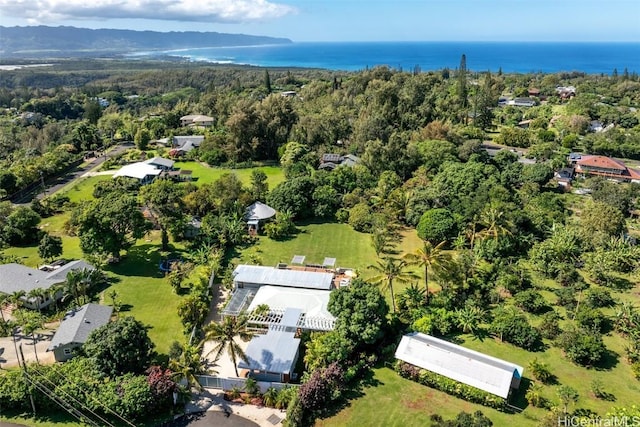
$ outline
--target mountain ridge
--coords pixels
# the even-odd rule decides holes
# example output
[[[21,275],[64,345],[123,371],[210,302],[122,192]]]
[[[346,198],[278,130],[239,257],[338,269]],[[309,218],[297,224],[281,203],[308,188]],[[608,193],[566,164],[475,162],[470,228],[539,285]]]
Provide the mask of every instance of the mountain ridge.
[[[0,52],[4,57],[23,58],[61,55],[66,56],[108,56],[146,50],[164,50],[209,47],[257,45],[274,44],[287,44],[292,43],[291,39],[274,37],[212,32],[184,31],[173,31],[167,32],[112,29],[92,29],[69,26],[59,26],[55,27],[42,25],[38,26],[18,26],[10,27],[0,26]]]

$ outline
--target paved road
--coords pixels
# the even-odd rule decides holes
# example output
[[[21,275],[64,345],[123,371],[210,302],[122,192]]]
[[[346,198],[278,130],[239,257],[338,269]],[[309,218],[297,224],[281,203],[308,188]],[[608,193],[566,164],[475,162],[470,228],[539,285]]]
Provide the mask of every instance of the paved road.
[[[109,158],[114,157],[130,148],[134,146],[134,144],[130,142],[117,145],[103,156],[94,159],[88,164],[83,166],[79,166],[72,172],[54,179],[56,180],[46,182],[46,191],[40,193],[35,196],[37,199],[41,199],[45,196],[53,194],[71,183],[80,179],[85,173],[96,170]],[[15,204],[28,204],[33,196],[28,194]]]
[[[219,427],[259,427],[259,424],[236,415],[215,411],[208,411],[208,412],[197,414],[192,414],[182,417],[170,424],[170,427]]]
[[[104,155],[96,158],[92,162],[85,166],[76,168],[74,171],[64,176],[58,178],[53,185],[47,187],[46,195],[50,195],[53,194],[73,182],[81,178],[85,173],[96,170],[108,159],[116,156],[130,148],[133,147],[133,143],[124,143],[118,145]],[[41,193],[37,195],[38,200],[44,197],[46,193]]]

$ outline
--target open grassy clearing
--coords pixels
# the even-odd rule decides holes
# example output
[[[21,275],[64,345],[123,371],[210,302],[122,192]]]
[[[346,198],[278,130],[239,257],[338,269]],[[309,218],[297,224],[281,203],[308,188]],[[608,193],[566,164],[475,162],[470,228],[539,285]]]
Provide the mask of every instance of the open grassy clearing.
[[[261,166],[253,168],[243,168],[239,169],[225,168],[213,168],[199,162],[191,161],[189,162],[176,162],[174,167],[184,170],[191,170],[194,178],[197,178],[196,184],[199,185],[212,182],[218,179],[225,173],[234,173],[247,188],[251,181],[251,174],[253,170],[262,170],[267,176],[267,182],[271,190],[285,179],[282,169],[278,166]]]
[[[78,181],[68,186],[62,188],[57,194],[63,194],[69,197],[71,202],[76,203],[85,200],[89,200],[93,199],[93,192],[95,184],[102,181],[113,179],[111,175],[98,175],[82,178]]]
[[[345,408],[330,418],[321,419],[316,422],[317,427],[399,426],[406,427],[419,427],[431,425],[430,415],[439,414],[445,418],[452,418],[462,411],[470,413],[480,410],[493,421],[495,426],[503,426],[534,427],[539,422],[529,418],[530,416],[541,417],[543,412],[537,409],[535,414],[526,414],[529,410],[524,413],[516,415],[505,414],[493,409],[474,404],[400,377],[391,368],[385,368],[374,369],[371,384],[363,387],[361,396],[350,401]]]

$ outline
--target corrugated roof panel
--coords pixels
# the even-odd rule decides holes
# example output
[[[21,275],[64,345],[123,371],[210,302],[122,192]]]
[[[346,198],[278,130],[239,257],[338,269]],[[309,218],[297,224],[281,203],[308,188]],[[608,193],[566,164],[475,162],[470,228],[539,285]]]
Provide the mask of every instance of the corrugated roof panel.
[[[333,274],[329,273],[282,269],[277,269],[272,267],[245,265],[239,265],[234,272],[234,282],[251,283],[261,285],[267,285],[291,287],[309,289],[318,289],[329,290],[332,288]]]
[[[463,383],[507,399],[514,374],[519,378],[522,376],[523,368],[509,362],[499,359],[420,333],[404,335],[395,353],[396,358]]]

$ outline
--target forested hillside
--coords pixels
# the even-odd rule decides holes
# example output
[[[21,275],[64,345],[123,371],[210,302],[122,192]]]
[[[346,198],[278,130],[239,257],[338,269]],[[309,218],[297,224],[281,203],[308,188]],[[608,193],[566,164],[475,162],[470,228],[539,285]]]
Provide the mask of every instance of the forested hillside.
[[[173,157],[179,167],[194,173],[189,183],[158,179],[145,186],[132,179],[93,176],[80,182],[75,188],[32,203],[31,207],[0,203],[0,246],[2,259],[35,263],[49,254],[51,239],[59,238],[63,256],[82,256],[103,264],[112,279],[105,287],[119,294],[133,315],[155,326],[150,330],[154,344],[168,354],[155,362],[179,369],[178,378],[191,381],[194,372],[206,372],[200,357],[202,348],[188,337],[214,337],[218,323],[205,324],[211,297],[208,279],[213,271],[220,286],[232,287],[234,267],[239,264],[275,265],[301,253],[322,259],[324,256],[341,256],[358,274],[349,286],[332,291],[328,309],[336,318],[335,330],[304,335],[299,369],[302,384],[287,403],[288,426],[373,424],[381,422],[449,425],[442,417],[481,409],[495,425],[557,426],[558,416],[594,417],[636,415],[640,401],[640,184],[606,176],[578,176],[563,188],[554,174],[570,166],[570,152],[622,157],[630,167],[640,160],[640,80],[633,73],[611,76],[578,74],[506,74],[468,71],[463,57],[459,69],[409,72],[382,67],[353,72],[108,61],[54,63],[49,69],[21,69],[0,74],[0,197],[9,198],[19,191],[62,172],[88,152],[93,155],[117,146],[123,150],[101,165],[101,172],[112,173],[122,165],[158,156]],[[427,333],[526,367],[520,389],[508,401],[393,360],[398,339],[407,332]],[[262,200],[279,213],[254,237],[242,219],[247,205]],[[201,146],[182,154],[171,146],[172,136],[203,135]],[[28,411],[27,399],[13,388],[0,388],[0,403],[11,402]],[[159,260],[169,256],[189,261],[165,277],[158,275]],[[242,315],[225,326],[234,336],[245,331]],[[187,224],[199,219],[200,235],[187,237]],[[481,413],[473,415],[478,425],[492,425]],[[206,115],[199,126],[184,116]],[[156,299],[171,309],[158,315]],[[152,212],[152,221],[142,215],[142,207]],[[459,414],[463,426],[471,414]],[[20,384],[20,376],[5,377]]]
[[[161,50],[221,46],[237,46],[292,43],[289,39],[239,34],[230,34],[214,32],[167,32],[102,29],[90,29],[62,26],[57,27],[39,26],[13,27],[0,27],[0,49],[4,58],[25,58],[43,56],[50,57],[81,56],[95,55],[106,56],[138,50]]]

